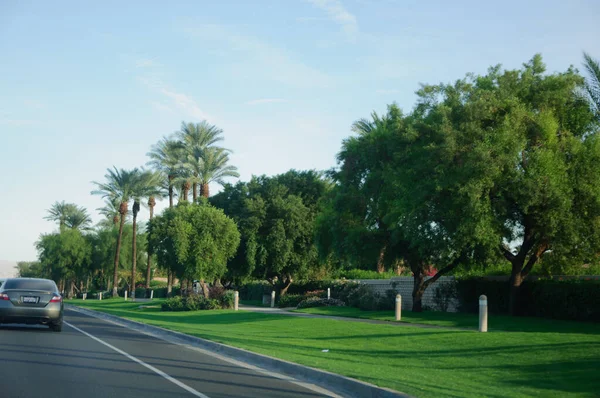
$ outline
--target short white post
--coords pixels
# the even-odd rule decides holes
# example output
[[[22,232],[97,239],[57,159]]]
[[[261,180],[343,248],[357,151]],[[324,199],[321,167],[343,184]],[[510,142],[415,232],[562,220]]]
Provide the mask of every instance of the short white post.
[[[330,289],[329,287],[327,290],[327,299],[330,299],[331,298]]]
[[[102,300],[102,292],[100,292],[99,295],[99,300]]]
[[[151,290],[150,297],[151,301],[153,298],[153,290]]]
[[[239,307],[239,292],[237,291],[235,291],[234,296],[234,310],[237,311],[238,311]]]
[[[487,332],[488,330],[488,307],[487,298],[484,294],[479,297],[479,332]]]
[[[126,302],[128,298],[127,299],[127,294],[128,294],[126,290],[124,292],[124,298]]]
[[[275,291],[272,291],[271,296],[271,303],[270,307],[273,308],[274,308],[275,304]]]
[[[395,304],[395,319],[396,321],[400,321],[401,319],[401,295],[399,294],[396,295]]]
[[[83,295],[82,299],[85,300],[86,300],[87,294],[88,293],[83,293]]]

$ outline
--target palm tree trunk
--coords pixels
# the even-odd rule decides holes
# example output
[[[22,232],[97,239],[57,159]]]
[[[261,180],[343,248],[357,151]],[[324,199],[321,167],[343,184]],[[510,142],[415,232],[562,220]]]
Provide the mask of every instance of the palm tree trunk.
[[[198,197],[198,184],[194,182],[192,187],[192,191],[193,201],[195,203]]]
[[[171,175],[169,175],[168,178],[169,181],[168,186],[169,203],[169,207],[172,208],[174,205],[173,201],[174,193],[173,185],[172,181],[174,177]]]
[[[131,298],[135,301],[135,291],[137,257],[137,249],[136,245],[137,241],[137,216],[140,206],[139,202],[135,201],[133,206],[132,235],[133,233],[132,242],[132,266],[131,289]]]
[[[151,246],[148,242],[148,257],[147,261],[146,280],[146,286],[145,284],[146,290],[150,288],[151,275],[152,253]],[[148,201],[149,208],[150,214],[150,220],[154,219],[153,218],[154,211],[155,201],[154,197],[150,197]]]
[[[201,195],[208,199],[209,196],[209,184],[207,183],[203,183],[201,186]]]
[[[115,254],[114,269],[113,279],[112,296],[114,297],[118,297],[118,272],[119,258],[122,241],[122,237],[123,229],[125,221],[125,214],[121,212],[120,219],[119,231],[117,241],[117,245]],[[120,203],[122,208],[124,203],[126,209],[127,202]]]

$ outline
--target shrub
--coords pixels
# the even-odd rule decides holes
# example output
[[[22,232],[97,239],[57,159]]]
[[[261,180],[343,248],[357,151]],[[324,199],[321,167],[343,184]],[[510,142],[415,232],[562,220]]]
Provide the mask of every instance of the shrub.
[[[305,299],[305,295],[295,294],[287,294],[285,295],[280,297],[279,299],[278,306],[281,308],[292,307],[296,307],[299,303]]]
[[[312,291],[308,291],[303,295],[306,297],[315,297],[326,298],[326,291],[324,290],[316,290]]]
[[[360,308],[362,310],[379,310],[380,297],[377,293],[373,292],[372,288],[367,285],[360,285],[349,293],[347,302],[349,306]]]
[[[263,294],[269,294],[273,290],[273,286],[269,283],[265,281],[257,281],[253,282],[250,282],[243,285],[239,288],[240,299],[247,300],[258,301],[262,300]]]
[[[526,280],[521,286],[518,299],[517,315],[541,317],[559,319],[585,321],[600,321],[600,281],[594,280],[573,280],[565,281],[543,280],[530,281]],[[488,308],[491,313],[505,314],[509,312],[509,293],[510,289],[508,281],[496,281],[479,278],[457,280],[456,284],[460,311],[477,313],[478,309],[478,295],[485,294],[488,298]]]
[[[234,307],[235,295],[234,291],[230,290],[226,291],[225,291],[219,299],[220,307],[224,309],[229,309]]]
[[[331,299],[315,297],[314,296],[306,299],[300,302],[297,306],[298,309],[317,307],[345,306],[344,302],[338,299],[334,299],[330,298]]]
[[[438,285],[434,291],[434,295],[433,300],[436,305],[436,308],[438,311],[447,312],[451,302],[457,298],[457,291],[454,283],[450,282],[446,282]]]
[[[162,311],[182,311],[186,310],[186,307],[184,302],[181,296],[175,296],[164,301],[161,306]]]
[[[353,270],[342,271],[339,276],[348,279],[388,279],[393,278],[398,276],[395,272],[391,271],[380,273],[376,271],[369,270],[351,269]]]

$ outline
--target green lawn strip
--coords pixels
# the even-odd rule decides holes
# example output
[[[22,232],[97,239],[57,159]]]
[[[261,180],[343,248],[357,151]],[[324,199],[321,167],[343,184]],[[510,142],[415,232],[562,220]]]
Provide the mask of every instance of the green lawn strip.
[[[371,324],[240,311],[162,312],[156,308],[138,309],[140,303],[125,302],[121,300],[89,301],[73,300],[68,304],[74,304],[261,353],[355,378],[408,393],[417,397],[546,396],[594,396],[597,392],[597,370],[600,366],[600,334],[588,333],[554,333],[498,332],[490,333]]]
[[[596,323],[578,322],[527,317],[515,317],[490,314],[488,321],[489,331],[549,332],[562,333],[583,333],[600,334],[600,324]],[[427,312],[417,313],[409,311],[402,311],[402,322],[414,324],[435,325],[445,327],[464,328],[476,330],[478,326],[478,314],[434,312]],[[295,312],[319,315],[379,320],[395,322],[395,311],[365,311],[350,307],[316,307],[291,311]]]

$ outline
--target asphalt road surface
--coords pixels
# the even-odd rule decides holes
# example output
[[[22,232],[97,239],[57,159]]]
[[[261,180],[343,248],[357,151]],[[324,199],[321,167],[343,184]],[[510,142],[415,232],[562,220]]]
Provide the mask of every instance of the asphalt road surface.
[[[66,309],[63,331],[59,333],[49,331],[47,327],[6,325],[0,326],[0,397],[6,398],[53,397],[109,398],[140,397],[146,398],[163,397],[294,397],[303,398],[323,396],[317,392],[301,385],[231,363],[204,353],[166,342],[126,328]]]

